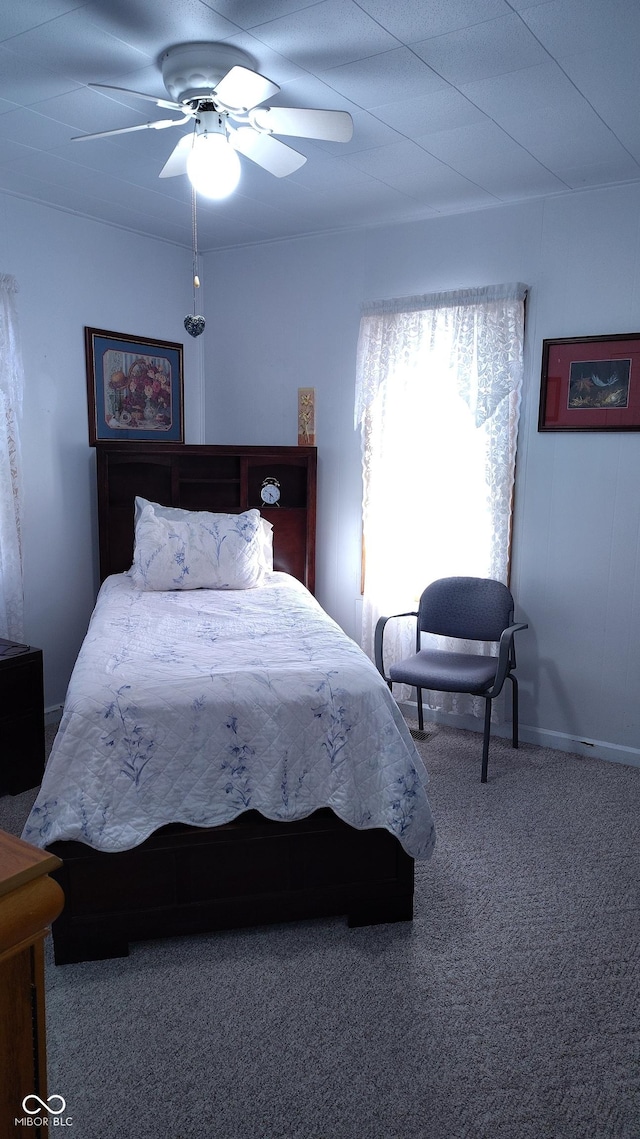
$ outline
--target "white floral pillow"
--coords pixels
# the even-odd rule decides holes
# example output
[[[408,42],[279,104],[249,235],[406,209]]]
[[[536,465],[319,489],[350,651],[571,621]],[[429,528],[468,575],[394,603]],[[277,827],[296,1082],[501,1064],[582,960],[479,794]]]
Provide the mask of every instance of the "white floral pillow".
[[[254,509],[238,514],[216,514],[205,512],[182,512],[184,517],[168,517],[168,509],[142,499],[136,499],[136,510],[134,556],[130,574],[135,584],[144,590],[221,589],[249,589],[261,584],[264,574],[263,535],[259,510]]]
[[[273,525],[265,519],[260,517],[261,542],[262,556],[265,570],[271,573],[274,569],[273,558]],[[160,518],[167,518],[173,520],[184,520],[195,514],[202,516],[219,517],[209,512],[196,512],[178,507],[166,507],[157,503],[153,503],[156,515]],[[149,501],[137,495],[135,501],[134,526],[137,526],[137,522],[144,507]]]

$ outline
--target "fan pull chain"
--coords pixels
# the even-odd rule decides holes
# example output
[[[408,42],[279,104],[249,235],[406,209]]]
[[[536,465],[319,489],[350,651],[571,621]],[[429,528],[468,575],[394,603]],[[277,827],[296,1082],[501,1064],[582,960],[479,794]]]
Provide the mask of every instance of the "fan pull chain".
[[[200,287],[200,282],[197,271],[198,265],[197,227],[197,217],[196,194],[195,187],[192,186],[192,233],[193,255],[193,267],[194,275],[193,279],[194,293],[194,316],[196,311],[196,294],[195,290]]]
[[[200,281],[198,273],[197,213],[196,194],[196,190],[192,185],[192,237],[193,259],[193,315],[188,315],[184,320],[184,327],[191,336],[196,337],[204,331],[205,325],[205,318],[200,315],[196,315],[196,291],[200,286]]]

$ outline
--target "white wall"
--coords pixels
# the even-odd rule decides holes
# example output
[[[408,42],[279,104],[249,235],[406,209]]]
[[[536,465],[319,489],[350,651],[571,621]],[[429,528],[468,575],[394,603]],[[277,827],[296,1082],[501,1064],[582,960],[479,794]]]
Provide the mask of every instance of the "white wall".
[[[520,616],[531,624],[519,644],[522,738],[561,748],[640,763],[640,566],[640,435],[633,433],[537,433],[542,338],[640,331],[640,186],[626,186],[399,226],[279,243],[212,254],[205,259],[204,277],[216,280],[216,305],[205,311],[209,328],[216,327],[207,344],[207,442],[295,444],[297,386],[317,388],[317,438],[319,451],[318,598],[351,635],[357,636],[360,569],[360,443],[353,429],[353,388],[360,305],[365,300],[519,280],[529,285],[525,383],[519,449],[511,583]],[[428,526],[428,489],[398,487],[398,493],[414,494]]]
[[[88,445],[87,393],[84,348],[84,325],[185,343],[185,394],[188,441],[202,442],[202,343],[186,337],[182,321],[192,305],[191,254],[185,250],[0,194],[0,272],[15,274],[20,288],[17,299],[25,369],[25,400],[21,434],[25,483],[25,640],[43,649],[45,666],[45,704],[49,709],[63,702],[71,670],[87,626],[98,586],[94,462],[96,453]]]

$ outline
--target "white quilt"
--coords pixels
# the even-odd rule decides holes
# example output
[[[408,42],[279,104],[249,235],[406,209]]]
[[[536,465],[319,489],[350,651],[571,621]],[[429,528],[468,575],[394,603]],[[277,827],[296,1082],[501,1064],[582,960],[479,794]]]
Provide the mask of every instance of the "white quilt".
[[[61,723],[39,793],[22,836],[40,847],[58,840],[78,840],[103,851],[125,850],[140,844],[155,830],[173,821],[202,827],[224,824],[250,808],[273,820],[299,819],[325,806],[358,830],[382,826],[394,834],[413,858],[429,858],[435,844],[435,831],[426,792],[427,775],[404,721],[386,685],[371,662],[294,577],[273,572],[262,587],[238,591],[144,592],[124,573],[105,580],[71,679]]]

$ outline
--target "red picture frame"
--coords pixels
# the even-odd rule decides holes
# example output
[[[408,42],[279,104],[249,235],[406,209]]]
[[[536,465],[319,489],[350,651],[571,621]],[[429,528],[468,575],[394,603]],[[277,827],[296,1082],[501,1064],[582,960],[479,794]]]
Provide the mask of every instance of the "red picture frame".
[[[543,340],[541,384],[538,431],[565,431],[640,430],[640,333]]]

